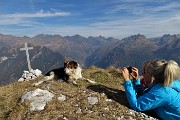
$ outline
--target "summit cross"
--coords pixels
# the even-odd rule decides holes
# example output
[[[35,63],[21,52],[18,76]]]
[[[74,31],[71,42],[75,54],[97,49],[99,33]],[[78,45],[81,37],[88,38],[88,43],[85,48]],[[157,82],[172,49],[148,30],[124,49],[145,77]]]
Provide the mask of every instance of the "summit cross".
[[[34,47],[29,47],[28,48],[27,43],[25,43],[25,47],[24,48],[20,48],[20,51],[25,50],[26,52],[27,60],[29,72],[30,72],[32,68],[31,67],[30,61],[29,58],[29,54],[28,50],[34,49],[32,48]]]

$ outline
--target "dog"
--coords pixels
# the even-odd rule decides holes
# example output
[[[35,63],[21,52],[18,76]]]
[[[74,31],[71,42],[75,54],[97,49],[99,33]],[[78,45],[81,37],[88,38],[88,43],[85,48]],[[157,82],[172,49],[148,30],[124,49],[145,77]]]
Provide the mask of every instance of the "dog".
[[[64,63],[64,67],[58,68],[59,69],[54,69],[45,74],[45,81],[52,80],[61,80],[67,82],[72,82],[77,83],[75,82],[79,79],[82,79],[82,73],[81,75],[82,69],[78,63],[74,61],[65,61]]]
[[[78,63],[74,61],[65,61],[64,63],[64,67],[59,68],[55,69],[52,70],[46,73],[44,78],[43,81],[37,82],[38,83],[33,83],[34,86],[37,86],[43,83],[51,80],[64,81],[68,83],[72,83],[73,85],[77,85],[77,80],[80,79],[88,81],[90,83],[95,84],[96,82],[92,80],[84,78],[81,73],[82,71],[82,69]]]

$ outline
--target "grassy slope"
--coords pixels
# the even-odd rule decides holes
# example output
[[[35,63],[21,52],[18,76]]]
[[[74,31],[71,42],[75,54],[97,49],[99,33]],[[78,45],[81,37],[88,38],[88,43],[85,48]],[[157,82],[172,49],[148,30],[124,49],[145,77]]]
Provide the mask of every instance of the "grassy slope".
[[[124,117],[122,118],[126,119],[137,118],[142,119],[142,115],[136,112],[133,116],[128,107],[128,104],[122,83],[122,79],[119,72],[117,69],[111,68],[106,69],[106,70],[94,67],[90,67],[92,68],[84,69],[82,74],[86,78],[88,78],[97,82],[97,84],[91,84],[84,80],[78,81],[78,86],[73,86],[75,85],[64,83],[66,82],[50,81],[35,87],[31,85],[36,81],[40,81],[38,80],[42,78],[26,82],[20,83],[14,83],[6,86],[0,87],[0,119],[21,120],[27,119],[38,120],[62,120],[66,118],[70,120],[76,120],[83,119],[81,120],[106,119],[111,119],[111,120]],[[33,112],[29,111],[28,103],[20,103],[19,101],[22,95],[28,92],[36,89],[37,88],[46,89],[57,96],[50,102],[47,104],[44,110],[40,111],[35,111]],[[98,97],[99,102],[94,105],[90,105],[87,100],[88,96]],[[64,101],[60,101],[56,98],[61,94],[66,95],[67,99]],[[113,102],[107,102],[110,98]],[[77,113],[80,108],[82,112]],[[46,85],[50,85],[48,90]],[[105,92],[105,95],[101,94]]]

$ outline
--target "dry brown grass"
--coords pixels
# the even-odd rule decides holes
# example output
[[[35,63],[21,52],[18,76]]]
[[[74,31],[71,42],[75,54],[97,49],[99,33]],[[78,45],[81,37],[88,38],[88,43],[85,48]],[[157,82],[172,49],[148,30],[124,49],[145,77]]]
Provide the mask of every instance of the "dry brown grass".
[[[70,120],[112,120],[116,120],[124,115],[124,119],[129,119],[134,118],[138,119],[142,119],[140,113],[135,113],[135,116],[132,116],[128,107],[128,104],[122,83],[121,73],[117,69],[112,67],[107,69],[102,69],[94,67],[87,68],[89,69],[84,69],[82,74],[86,78],[93,80],[97,82],[96,84],[92,84],[84,80],[78,80],[78,86],[74,86],[74,85],[63,82],[54,81],[50,81],[42,84],[36,87],[32,86],[33,83],[38,81],[42,79],[42,78],[26,82],[20,83],[14,83],[6,86],[0,87],[0,119],[5,120],[3,119],[16,120],[62,120],[66,118]],[[29,110],[28,103],[20,103],[21,96],[28,92],[37,89],[35,88],[45,89],[56,95],[55,96],[52,101],[47,104],[44,110],[40,111],[35,111],[33,112]],[[94,105],[90,105],[87,100],[88,96],[98,97],[98,103]],[[68,98],[64,101],[60,101],[56,98],[61,94],[66,95]],[[50,85],[48,90],[47,85]]]

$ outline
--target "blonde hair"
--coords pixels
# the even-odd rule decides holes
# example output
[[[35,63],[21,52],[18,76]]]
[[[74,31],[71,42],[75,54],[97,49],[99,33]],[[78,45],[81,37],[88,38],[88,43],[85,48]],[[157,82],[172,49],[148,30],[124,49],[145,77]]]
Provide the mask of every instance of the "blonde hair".
[[[169,85],[174,81],[172,80],[180,79],[180,67],[179,66],[175,61],[171,60],[167,63],[167,64],[164,71],[164,75],[165,79],[164,80],[164,84],[162,85],[166,86]]]
[[[167,86],[171,84],[174,80],[179,79],[180,79],[180,68],[179,66],[175,61],[171,60],[167,62],[162,60],[156,60],[152,62],[151,63],[149,67],[147,67],[151,70],[149,70],[151,75],[155,77],[158,83],[160,83],[164,86]]]

